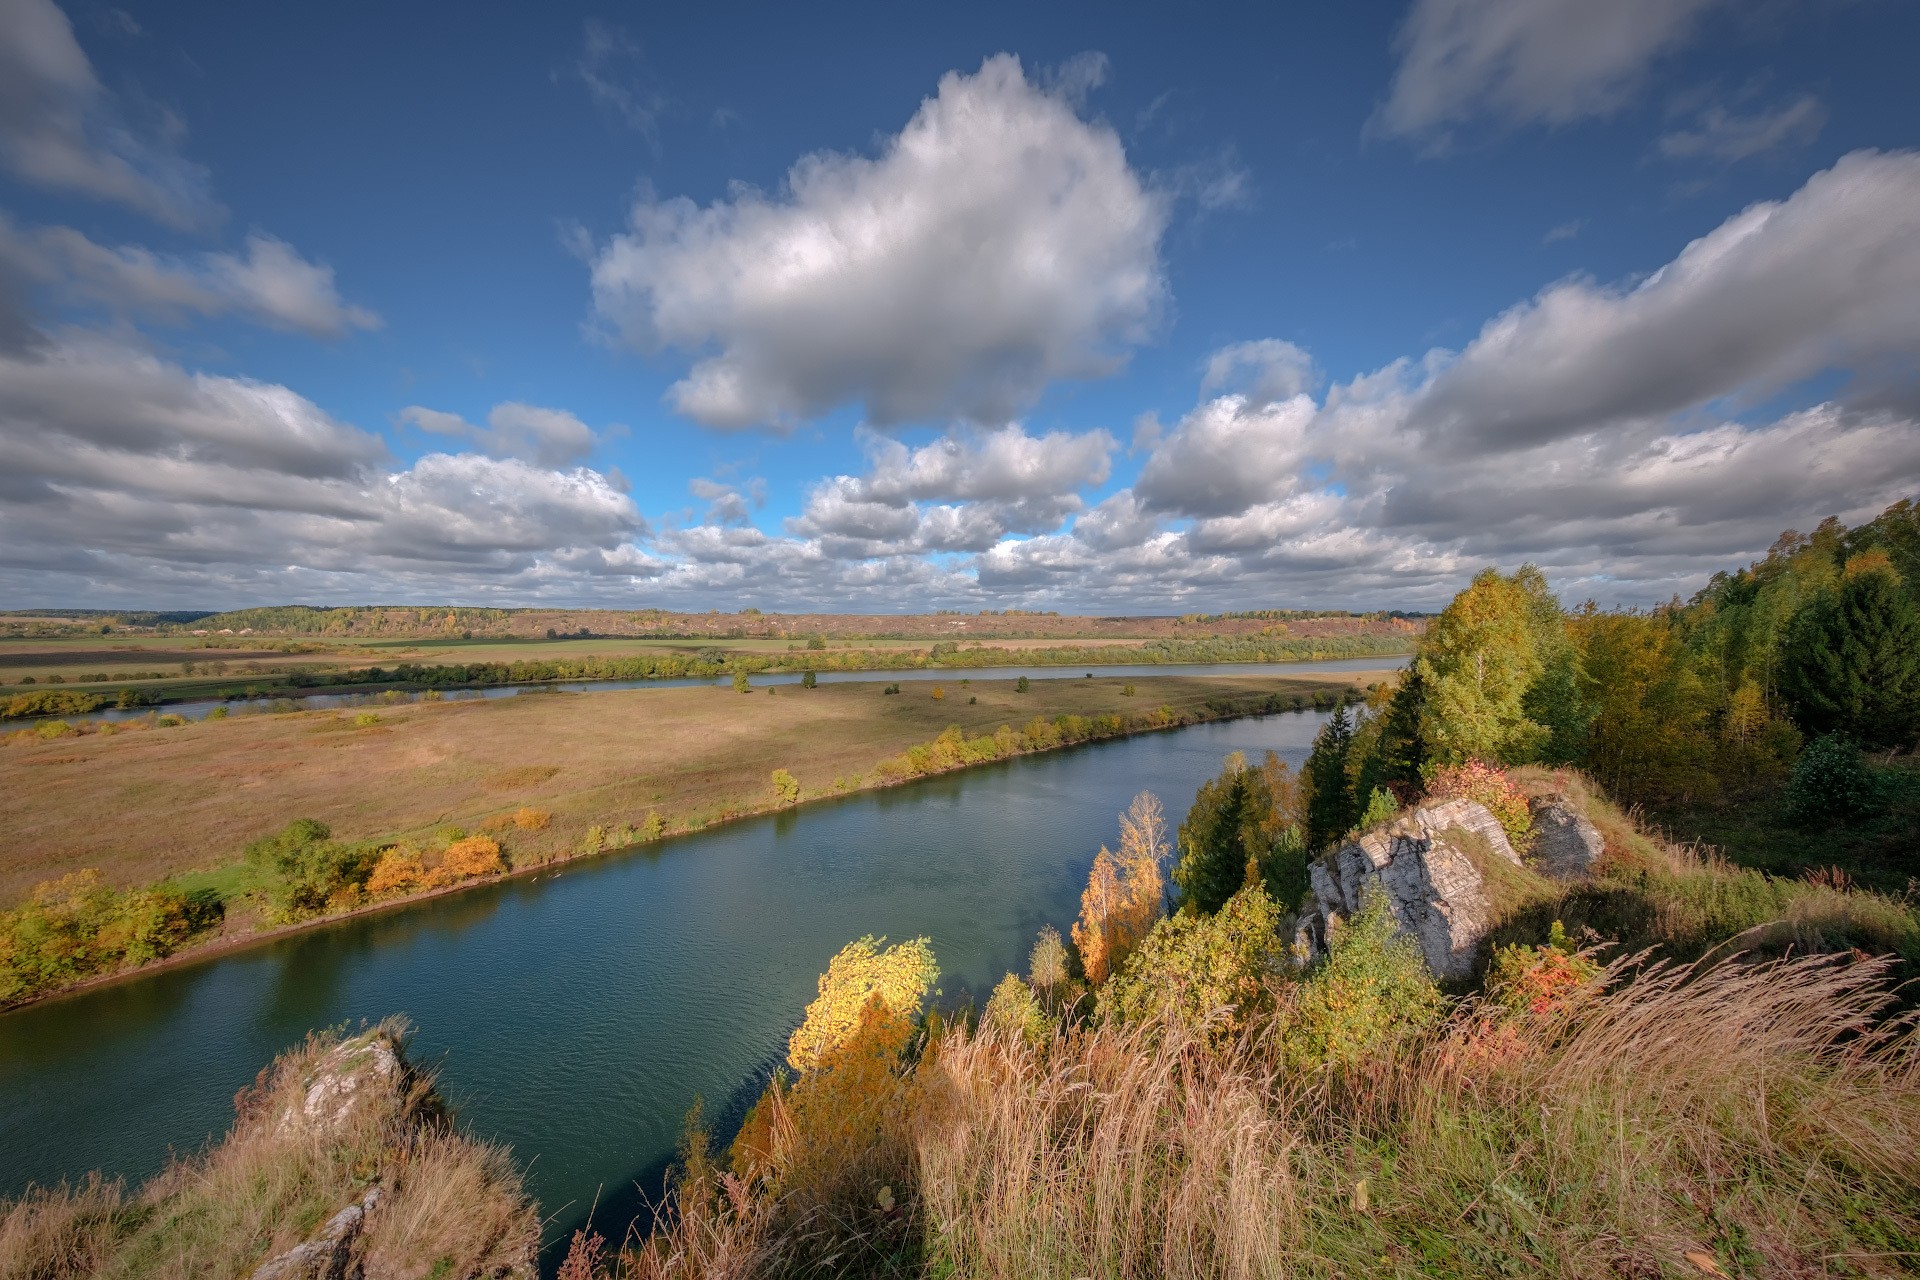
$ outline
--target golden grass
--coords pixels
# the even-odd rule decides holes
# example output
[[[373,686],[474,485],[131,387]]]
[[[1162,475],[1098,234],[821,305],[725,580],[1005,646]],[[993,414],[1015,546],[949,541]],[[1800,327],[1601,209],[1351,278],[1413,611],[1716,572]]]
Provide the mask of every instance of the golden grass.
[[[349,1272],[410,1280],[431,1276],[531,1276],[539,1221],[505,1152],[461,1135],[446,1124],[429,1079],[403,1067],[388,1077],[365,1074],[351,1094],[333,1094],[317,1113],[307,1106],[318,1073],[346,1052],[370,1053],[373,1041],[399,1046],[406,1028],[392,1021],[356,1036],[317,1035],[283,1056],[237,1101],[238,1117],[224,1140],[201,1155],[176,1160],[134,1195],[96,1179],[74,1188],[35,1189],[14,1202],[0,1202],[0,1280],[78,1280],[83,1277],[171,1280],[241,1280],[262,1263],[314,1238],[334,1215],[351,1205],[367,1205],[364,1230],[349,1243]]]
[[[725,688],[648,689],[382,706],[378,725],[355,727],[352,711],[245,716],[135,734],[77,737],[0,745],[0,827],[10,835],[0,859],[0,908],[21,901],[35,884],[83,867],[98,867],[111,884],[131,886],[233,862],[246,844],[305,816],[326,822],[340,839],[423,836],[448,825],[473,826],[528,805],[553,813],[545,830],[514,832],[512,854],[521,862],[572,851],[592,824],[643,823],[656,810],[670,829],[761,806],[772,769],[788,768],[812,797],[956,723],[971,735],[1042,716],[1198,709],[1211,699],[1277,692],[1306,694],[1365,681],[1367,673],[1288,677],[1145,677],[1041,680],[1020,695],[1010,680],[946,682],[947,698],[935,702],[928,683],[902,681],[900,696],[882,696],[880,682],[735,693]]]
[[[912,1073],[911,1113],[882,1131],[912,1165],[903,1218],[842,1242],[839,1257],[872,1260],[837,1274],[951,1276],[999,1280],[1033,1277],[1417,1277],[1910,1276],[1920,1243],[1920,1050],[1910,1023],[1888,1019],[1885,966],[1835,957],[1803,957],[1765,964],[1611,972],[1612,987],[1557,1017],[1506,1021],[1472,1000],[1427,1038],[1346,1072],[1289,1072],[1277,1024],[1257,1024],[1217,1049],[1181,1025],[1080,1027],[1037,1049],[1015,1035],[954,1030],[936,1039]],[[628,1257],[619,1275],[652,1277],[792,1275],[794,1257],[818,1255],[824,1223],[858,1223],[850,1207],[795,1223],[755,1189],[722,1177],[675,1223]]]

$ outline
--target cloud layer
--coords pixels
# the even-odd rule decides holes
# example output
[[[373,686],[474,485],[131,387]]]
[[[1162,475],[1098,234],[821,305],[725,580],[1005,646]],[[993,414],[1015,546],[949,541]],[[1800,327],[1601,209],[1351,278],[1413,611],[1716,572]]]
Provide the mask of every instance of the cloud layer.
[[[1157,247],[1168,217],[1165,204],[1134,172],[1114,131],[1081,118],[1065,91],[1049,92],[1028,79],[1017,59],[1001,54],[972,75],[951,74],[876,158],[820,152],[797,162],[777,195],[746,190],[702,208],[687,200],[643,201],[632,210],[631,230],[606,244],[592,264],[596,313],[619,340],[645,352],[670,347],[705,353],[668,397],[680,413],[721,429],[788,425],[855,403],[875,425],[956,419],[1002,423],[1033,402],[1051,381],[1109,373],[1150,330],[1167,294]]]
[[[0,0],[0,160],[14,175],[37,185],[117,202],[176,227],[192,227],[218,220],[221,211],[208,192],[206,169],[179,156],[174,144],[181,129],[177,119],[163,118],[144,130],[133,125],[101,83],[75,38],[69,18],[50,0]]]
[[[1388,96],[1371,123],[1374,129],[1391,136],[1442,140],[1447,130],[1479,117],[1510,124],[1537,122],[1555,125],[1610,113],[1627,102],[1655,60],[1688,42],[1713,0],[1417,0],[1394,42],[1400,61]]]

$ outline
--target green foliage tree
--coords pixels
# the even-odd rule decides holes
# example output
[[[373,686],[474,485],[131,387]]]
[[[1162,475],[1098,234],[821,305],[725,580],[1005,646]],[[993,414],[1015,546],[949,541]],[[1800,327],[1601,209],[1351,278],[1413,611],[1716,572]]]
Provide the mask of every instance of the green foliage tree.
[[[811,689],[817,687],[817,673],[810,669],[804,672],[802,676],[801,683],[803,688]]]
[[[1352,828],[1359,817],[1350,770],[1354,726],[1347,707],[1338,707],[1319,733],[1303,770],[1308,796],[1306,807],[1305,839],[1308,849],[1318,850],[1331,845]]]
[[[250,843],[244,855],[249,863],[269,873],[271,880],[268,896],[276,918],[295,919],[324,910],[335,895],[363,885],[380,857],[373,847],[332,841],[330,828],[315,819],[297,819],[277,834]]]
[[[1208,1025],[1216,1038],[1228,1035],[1263,1000],[1265,977],[1272,971],[1279,948],[1280,910],[1258,883],[1238,891],[1213,915],[1183,912],[1161,920],[1129,957],[1122,969],[1100,989],[1095,1012],[1100,1018],[1128,1022],[1142,1022],[1164,1012],[1192,1026]]]
[[[800,782],[787,770],[782,768],[773,770],[771,776],[771,786],[776,804],[782,807],[791,806],[798,803],[801,793]]]
[[[1208,915],[1218,910],[1246,883],[1249,861],[1258,863],[1266,851],[1258,842],[1258,825],[1261,815],[1257,775],[1237,756],[1231,757],[1222,774],[1202,784],[1175,840],[1182,856],[1173,873],[1181,904]]]
[[[1421,729],[1426,716],[1426,681],[1416,668],[1405,673],[1384,707],[1377,714],[1377,728],[1356,776],[1356,794],[1367,794],[1384,787],[1406,800],[1418,795],[1428,755]]]
[[[1028,677],[1021,675],[1016,682],[1015,689],[1017,693],[1025,693],[1029,691],[1030,687],[1030,682]]]
[[[1889,569],[1875,568],[1849,575],[1836,591],[1822,593],[1792,617],[1783,649],[1779,678],[1796,722],[1809,734],[1845,733],[1871,749],[1910,745],[1920,734],[1920,612]]]
[[[746,672],[736,672],[732,678],[732,688],[734,692],[743,694],[750,692],[749,680]]]
[[[1054,1024],[1027,984],[1014,974],[1008,972],[994,988],[982,1015],[983,1024],[1019,1038],[1036,1049],[1052,1038]]]
[[[1543,627],[1542,604],[1520,573],[1509,579],[1491,568],[1482,571],[1438,616],[1423,637],[1414,666],[1426,684],[1427,702],[1421,735],[1434,760],[1455,765],[1473,757],[1514,763],[1532,758],[1551,730],[1529,718],[1524,704],[1527,692],[1545,669],[1538,641]]]

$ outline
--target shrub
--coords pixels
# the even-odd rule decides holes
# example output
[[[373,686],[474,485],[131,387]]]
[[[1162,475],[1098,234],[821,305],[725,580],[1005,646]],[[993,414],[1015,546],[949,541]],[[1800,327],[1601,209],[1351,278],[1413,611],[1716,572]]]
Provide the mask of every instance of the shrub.
[[[355,715],[353,722],[356,727],[370,727],[380,724],[380,718],[378,714],[371,712],[360,712]]]
[[[268,891],[271,913],[280,920],[293,920],[325,909],[337,895],[357,893],[380,856],[375,849],[332,841],[329,827],[315,820],[300,818],[277,834],[251,843],[244,854],[248,862],[268,872],[272,878]]]
[[[1241,889],[1213,915],[1203,916],[1187,910],[1158,922],[1121,968],[1099,991],[1096,1014],[1103,1020],[1136,1023],[1149,1021],[1164,1011],[1175,1020],[1195,1029],[1206,1025],[1217,1038],[1244,1024],[1261,993],[1279,946],[1279,910],[1260,884]],[[1209,1023],[1223,1009],[1229,1014],[1223,1021]]]
[[[876,1000],[892,1013],[909,1018],[916,1017],[939,974],[928,938],[922,937],[884,948],[885,939],[866,936],[849,944],[833,957],[826,972],[818,979],[818,996],[807,1007],[802,1024],[789,1038],[788,1059],[796,1069],[807,1072],[819,1064],[827,1053],[853,1036],[870,1001]]]
[[[487,836],[472,836],[452,842],[442,854],[439,864],[428,873],[425,883],[429,887],[439,887],[474,877],[503,873],[506,869],[499,844]]]
[[[776,804],[782,807],[791,806],[798,803],[801,793],[801,787],[797,780],[788,770],[782,768],[773,770],[771,777],[771,785]]]
[[[590,855],[600,853],[610,846],[607,828],[601,825],[591,825],[581,840],[580,853]]]
[[[1429,971],[1416,941],[1400,931],[1385,894],[1375,893],[1351,920],[1330,924],[1327,956],[1295,991],[1285,1022],[1284,1039],[1287,1060],[1302,1069],[1349,1064],[1383,1049],[1406,1034],[1430,1026],[1442,1013],[1445,1002]]]
[[[664,822],[660,813],[656,810],[651,810],[647,815],[640,830],[641,839],[650,842],[659,840],[664,832]]]
[[[397,845],[384,850],[366,882],[365,889],[367,895],[377,897],[410,892],[420,888],[426,882],[427,874],[418,851],[409,845]]]
[[[209,891],[187,894],[165,887],[119,892],[106,884],[97,869],[86,869],[37,885],[28,901],[15,911],[0,913],[0,1008],[39,993],[129,964],[140,964],[172,953],[197,933],[219,923],[225,911],[217,895]]]
[[[1784,797],[1789,816],[1801,823],[1846,822],[1872,811],[1879,799],[1879,788],[1865,766],[1858,745],[1844,734],[1829,734],[1811,741],[1793,765]]]
[[[536,831],[545,829],[550,823],[552,815],[549,811],[523,806],[512,814],[512,824],[520,830]]]
[[[811,689],[817,687],[817,674],[812,670],[808,670],[803,673],[801,681],[801,686],[807,689]]]
[[[1435,800],[1468,799],[1484,805],[1500,823],[1516,852],[1524,852],[1531,844],[1532,820],[1525,793],[1506,771],[1478,760],[1470,760],[1460,766],[1437,768],[1427,792]]]
[[[1383,787],[1375,787],[1372,792],[1357,824],[1358,828],[1364,830],[1390,821],[1397,815],[1400,807],[1390,791]]]
[[[939,701],[944,700],[945,696],[943,688],[937,685],[932,690],[930,695],[932,700]]]
[[[217,706],[208,711],[205,719],[210,720],[222,720],[228,718],[230,713],[228,708],[225,705]]]
[[[736,672],[732,678],[732,687],[735,692],[744,694],[750,692],[748,677],[744,672]]]
[[[1545,946],[1508,945],[1496,948],[1487,974],[1486,989],[1490,1000],[1510,1012],[1541,1016],[1560,1013],[1571,1007],[1581,996],[1598,990],[1604,970],[1598,963],[1578,951],[1568,939],[1562,921],[1554,920]]]
[[[982,1016],[983,1024],[1023,1040],[1035,1048],[1045,1044],[1053,1036],[1053,1022],[1037,1001],[1029,986],[1014,974],[1008,972],[993,990]]]
[[[1027,693],[1030,689],[1030,682],[1028,677],[1022,675],[1016,680],[1015,691],[1018,693]]]

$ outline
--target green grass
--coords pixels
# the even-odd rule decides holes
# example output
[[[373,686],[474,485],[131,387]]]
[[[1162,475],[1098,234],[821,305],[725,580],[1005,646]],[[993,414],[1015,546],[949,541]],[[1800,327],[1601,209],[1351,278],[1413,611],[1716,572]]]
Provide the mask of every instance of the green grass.
[[[1726,803],[1657,811],[1653,816],[1679,839],[1711,846],[1737,864],[1792,878],[1820,868],[1838,868],[1857,884],[1889,893],[1903,893],[1920,873],[1920,763],[1910,758],[1871,768],[1881,788],[1881,806],[1874,814],[1847,825],[1804,825],[1793,822],[1784,811],[1781,789],[1737,798]]]

